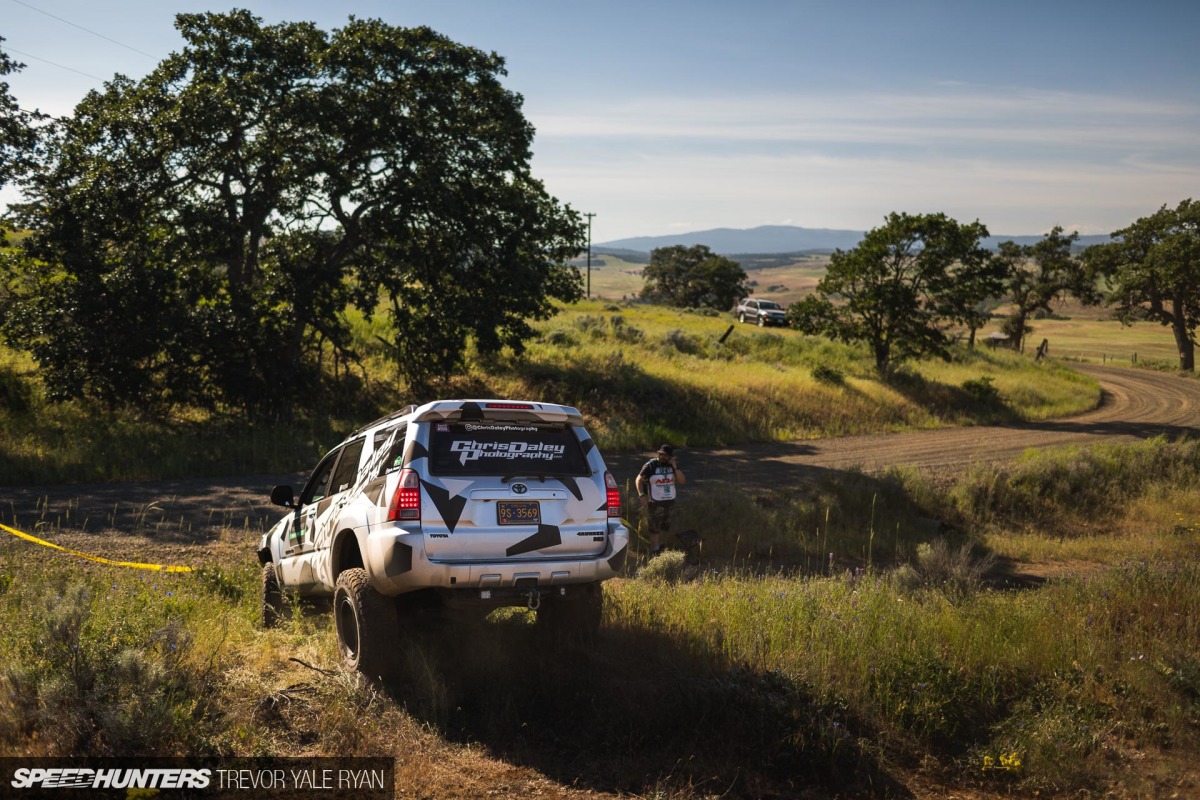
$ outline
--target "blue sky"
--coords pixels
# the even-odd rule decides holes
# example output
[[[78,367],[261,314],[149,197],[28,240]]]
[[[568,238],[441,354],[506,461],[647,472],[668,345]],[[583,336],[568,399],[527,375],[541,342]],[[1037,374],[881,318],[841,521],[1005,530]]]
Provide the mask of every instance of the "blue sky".
[[[1200,6],[1195,0],[1044,2],[755,2],[602,2],[463,0],[326,3],[241,2],[267,22],[306,19],[332,30],[353,14],[399,25],[428,25],[459,41],[506,57],[508,87],[524,95],[526,114],[537,129],[532,170],[555,196],[580,211],[594,212],[593,241],[721,227],[779,224],[864,230],[877,226],[888,211],[945,212],[962,221],[982,220],[995,235],[1035,234],[1058,224],[1085,233],[1105,233],[1200,191]],[[181,44],[172,22],[179,11],[222,11],[232,7],[137,0],[102,4],[77,0],[0,0],[1,46],[28,67],[8,80],[21,105],[63,115],[89,90],[118,72],[138,78]]]

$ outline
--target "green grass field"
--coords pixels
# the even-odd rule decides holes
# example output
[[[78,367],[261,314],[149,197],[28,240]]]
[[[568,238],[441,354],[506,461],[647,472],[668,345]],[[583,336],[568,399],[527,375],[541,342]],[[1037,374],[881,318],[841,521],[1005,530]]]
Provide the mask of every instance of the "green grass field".
[[[1087,307],[1071,302],[1056,308],[1055,318],[1035,319],[1030,322],[1033,329],[1026,342],[1026,352],[1033,352],[1043,339],[1049,340],[1050,356],[1102,363],[1113,363],[1130,365],[1156,362],[1170,369],[1178,368],[1178,354],[1170,328],[1151,322],[1143,322],[1130,326],[1124,326],[1113,318],[1110,310],[1104,307]],[[1001,320],[997,319],[978,334],[981,338],[1000,329]]]

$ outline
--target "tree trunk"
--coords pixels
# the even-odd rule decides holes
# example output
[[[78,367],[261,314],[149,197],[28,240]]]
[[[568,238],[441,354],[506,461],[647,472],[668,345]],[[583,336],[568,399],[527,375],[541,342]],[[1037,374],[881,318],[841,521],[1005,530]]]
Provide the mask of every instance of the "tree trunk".
[[[1195,366],[1194,345],[1188,333],[1182,314],[1176,313],[1172,326],[1179,353],[1181,371],[1194,372]]]
[[[877,373],[882,377],[887,377],[889,373],[890,359],[890,346],[886,343],[876,342],[873,348],[876,364]]]

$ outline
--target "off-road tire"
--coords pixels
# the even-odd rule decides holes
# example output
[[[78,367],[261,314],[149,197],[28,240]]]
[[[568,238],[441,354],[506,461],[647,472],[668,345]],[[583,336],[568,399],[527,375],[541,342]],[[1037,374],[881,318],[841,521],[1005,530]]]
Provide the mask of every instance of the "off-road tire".
[[[264,628],[271,628],[276,626],[282,619],[284,612],[284,598],[273,563],[263,565],[261,580],[261,623]]]
[[[740,323],[744,324],[746,321],[746,317],[744,312],[739,314],[738,318],[739,322]]]
[[[561,597],[549,597],[543,600],[537,614],[537,624],[542,633],[561,641],[574,640],[588,642],[594,640],[599,631],[603,614],[603,591],[600,582],[581,587],[575,596]]]
[[[765,318],[764,318],[760,316],[757,321],[757,325],[761,328],[765,327]]]
[[[361,568],[350,568],[338,575],[333,604],[334,619],[342,660],[347,668],[358,671],[370,678],[388,677],[394,670],[393,654],[397,638],[398,626],[395,604],[392,599],[380,594],[370,584],[366,571]]]

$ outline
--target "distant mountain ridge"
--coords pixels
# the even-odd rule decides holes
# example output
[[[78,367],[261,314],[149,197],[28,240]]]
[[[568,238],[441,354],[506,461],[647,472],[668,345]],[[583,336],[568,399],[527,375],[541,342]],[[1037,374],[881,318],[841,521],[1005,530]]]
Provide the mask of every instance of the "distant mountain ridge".
[[[720,228],[679,234],[627,238],[594,244],[592,252],[632,251],[638,253],[647,253],[659,247],[705,245],[714,252],[722,255],[749,254],[797,253],[808,251],[848,250],[856,246],[863,238],[865,232],[823,228],[817,229],[792,226],[768,225],[747,229]],[[1032,244],[1044,238],[1040,235],[990,236],[982,241],[988,249],[996,249],[1001,242],[1011,240],[1018,244]],[[1084,247],[1111,241],[1108,235],[1089,235],[1079,237],[1077,246]]]

